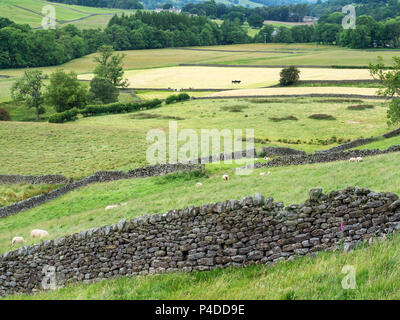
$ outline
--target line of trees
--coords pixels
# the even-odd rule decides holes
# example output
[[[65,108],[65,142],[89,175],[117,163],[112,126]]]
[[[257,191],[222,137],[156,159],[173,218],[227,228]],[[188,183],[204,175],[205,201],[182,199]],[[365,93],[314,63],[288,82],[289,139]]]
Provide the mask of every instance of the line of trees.
[[[73,59],[95,52],[101,45],[111,45],[116,50],[142,49],[227,44],[246,43],[252,41],[245,30],[236,22],[226,20],[221,26],[205,17],[190,16],[186,14],[177,14],[166,12],[157,13],[142,11],[138,11],[131,15],[114,16],[104,30],[96,29],[79,30],[73,25],[67,25],[55,30],[34,30],[27,25],[19,25],[6,18],[0,18],[0,68],[40,67],[61,64]]]
[[[252,25],[249,20],[256,20],[255,17],[261,20],[261,25],[263,20],[273,20],[289,22],[296,22],[301,21],[306,14],[308,9],[307,4],[297,4],[274,6],[265,6],[257,8],[248,8],[241,6],[228,6],[221,3],[217,3],[213,0],[200,3],[188,3],[182,9],[181,11],[202,16],[206,16],[212,19],[232,20],[239,19],[242,23],[247,20],[251,26]],[[254,25],[255,27],[259,27],[259,25]]]
[[[93,58],[97,65],[94,71],[94,77],[90,82],[89,89],[81,82],[79,81],[75,72],[66,72],[62,69],[58,69],[49,76],[45,75],[41,70],[26,70],[23,76],[18,79],[11,88],[11,92],[13,100],[23,102],[29,108],[35,108],[36,120],[40,121],[40,114],[45,113],[44,104],[53,106],[57,114],[54,119],[74,118],[77,114],[77,109],[81,109],[89,103],[96,104],[108,104],[118,101],[119,92],[119,88],[123,88],[128,86],[128,82],[124,77],[124,72],[122,66],[124,55],[115,53],[111,46],[105,46],[99,47],[98,54]],[[45,85],[44,81],[49,79],[49,84]]]
[[[357,18],[356,23],[356,29],[343,29],[342,24],[342,20],[344,16],[342,13],[336,12],[320,18],[319,23],[315,26],[305,26],[283,27],[275,28],[270,25],[265,25],[255,37],[255,42],[270,42],[301,43],[314,42],[327,45],[338,45],[355,49],[374,48],[398,48],[400,45],[399,41],[400,35],[400,17],[379,22],[372,17],[364,15]]]

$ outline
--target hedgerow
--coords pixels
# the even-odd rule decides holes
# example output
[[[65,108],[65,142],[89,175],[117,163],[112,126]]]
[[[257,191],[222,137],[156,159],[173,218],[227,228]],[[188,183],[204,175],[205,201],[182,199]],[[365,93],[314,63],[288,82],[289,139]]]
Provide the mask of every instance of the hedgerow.
[[[79,112],[85,117],[93,116],[100,114],[115,114],[120,113],[129,112],[152,109],[161,106],[162,101],[158,99],[153,100],[144,102],[136,103],[115,103],[104,105],[89,105],[84,108]]]
[[[63,123],[69,121],[76,120],[78,114],[82,114],[84,117],[88,117],[103,114],[115,114],[129,112],[152,109],[161,106],[162,101],[158,99],[148,101],[135,103],[115,103],[104,105],[88,105],[83,109],[79,110],[75,108],[61,113],[57,113],[53,115],[49,118],[49,122],[54,123]]]
[[[181,102],[186,101],[190,99],[190,96],[186,93],[181,93],[177,95],[172,95],[166,98],[166,104],[169,104],[177,102]]]
[[[79,112],[77,108],[75,108],[59,113],[53,114],[53,115],[49,117],[49,122],[52,123],[63,123],[69,121],[73,121],[77,119],[77,116]]]

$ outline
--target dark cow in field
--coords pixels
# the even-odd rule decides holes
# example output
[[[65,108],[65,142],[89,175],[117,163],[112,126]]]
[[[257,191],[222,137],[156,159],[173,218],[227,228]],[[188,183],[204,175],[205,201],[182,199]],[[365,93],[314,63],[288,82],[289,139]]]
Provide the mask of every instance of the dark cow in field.
[[[241,82],[241,80],[232,80],[232,84],[240,84]]]

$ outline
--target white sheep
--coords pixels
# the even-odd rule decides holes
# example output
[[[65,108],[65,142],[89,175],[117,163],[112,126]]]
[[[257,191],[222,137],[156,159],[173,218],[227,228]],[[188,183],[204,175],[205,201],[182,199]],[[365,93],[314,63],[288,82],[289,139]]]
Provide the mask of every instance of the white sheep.
[[[17,236],[13,238],[12,241],[12,245],[17,244],[24,243],[25,241],[23,237]]]
[[[126,203],[118,203],[114,205],[110,205],[105,208],[106,211],[116,208],[120,206],[124,206],[128,204]]]
[[[229,180],[229,176],[226,174],[222,176],[222,179],[225,181]]]
[[[258,175],[263,176],[265,175],[265,172],[259,172],[261,173]]]
[[[358,157],[356,158],[357,162],[363,162],[363,158],[362,157]]]
[[[271,159],[268,157],[264,157],[265,162],[266,161],[269,161]]]
[[[201,182],[197,182],[196,185],[197,187],[201,187],[203,184]]]
[[[32,229],[30,236],[31,234],[31,238],[42,238],[47,236],[50,234],[47,231],[38,229],[34,229],[33,231]]]
[[[356,162],[357,160],[357,158],[351,157],[349,160],[349,162]]]

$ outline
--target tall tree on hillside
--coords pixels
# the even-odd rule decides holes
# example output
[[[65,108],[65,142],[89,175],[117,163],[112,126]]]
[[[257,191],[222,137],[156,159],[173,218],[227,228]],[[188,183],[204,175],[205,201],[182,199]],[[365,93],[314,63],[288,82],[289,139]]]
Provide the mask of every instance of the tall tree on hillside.
[[[383,58],[379,56],[377,64],[370,63],[370,72],[374,79],[378,79],[384,88],[379,90],[378,93],[379,95],[392,99],[389,104],[389,108],[387,112],[388,124],[396,124],[400,123],[400,57],[393,57],[394,64],[389,71],[383,62]]]
[[[36,111],[36,120],[39,121],[40,107],[44,100],[42,89],[43,85],[43,80],[49,78],[39,70],[26,70],[23,76],[15,82],[11,90],[12,98],[16,101],[24,101],[29,108],[34,107]]]
[[[47,87],[47,90],[45,96],[47,100],[50,104],[54,105],[57,112],[63,112],[70,109],[75,108],[73,107],[82,108],[86,103],[86,99],[87,91],[85,87],[81,84],[77,78],[77,74],[74,72],[66,73],[63,69],[59,69],[50,75],[50,83]]]
[[[93,73],[98,77],[103,78],[110,80],[112,84],[116,87],[124,88],[128,86],[129,83],[128,80],[123,78],[124,74],[122,63],[126,55],[124,54],[115,54],[112,46],[104,45],[98,49],[98,55],[94,57],[94,61],[98,64]]]

